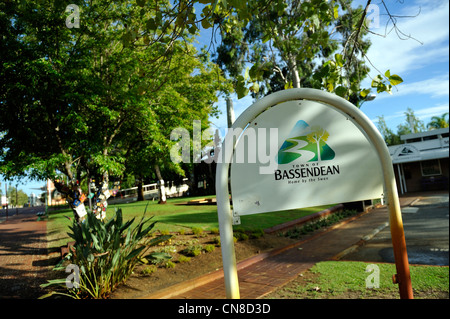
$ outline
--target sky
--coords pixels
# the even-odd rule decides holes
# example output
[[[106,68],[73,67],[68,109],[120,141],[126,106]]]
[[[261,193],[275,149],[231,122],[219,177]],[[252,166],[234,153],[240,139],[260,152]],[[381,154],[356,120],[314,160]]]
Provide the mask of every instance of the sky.
[[[372,101],[363,103],[361,110],[376,124],[378,116],[383,116],[388,127],[396,133],[398,125],[405,122],[405,112],[409,107],[413,110],[415,115],[427,125],[432,116],[440,116],[449,109],[449,2],[444,0],[419,0],[411,1],[389,0],[385,1],[391,14],[398,16],[409,16],[404,18],[397,18],[397,27],[404,34],[414,38],[408,39],[403,34],[400,39],[395,32],[387,32],[392,29],[392,23],[388,24],[386,12],[380,2],[375,0],[371,3],[379,8],[379,20],[375,21],[376,7],[367,15],[374,18],[370,30],[375,33],[383,35],[389,33],[384,37],[372,34],[368,35],[372,43],[367,55],[376,69],[372,66],[370,74],[371,78],[390,69],[390,74],[398,74],[403,78],[404,82],[393,89],[393,94],[381,93]],[[214,128],[219,128],[223,137],[227,127],[226,104],[223,99],[217,104],[222,113],[219,119],[211,119]],[[234,109],[236,118],[253,103],[253,99],[249,96],[238,100],[237,96],[233,98]],[[367,0],[356,0],[354,4],[366,5]],[[370,88],[371,79],[363,81],[364,87]],[[209,39],[210,34],[203,35]]]
[[[397,27],[403,34],[400,39],[395,31],[388,32],[392,27],[392,23],[388,24],[385,10],[378,0],[372,1],[374,9],[370,11],[369,16],[374,18],[370,31],[387,36],[369,35],[372,44],[368,52],[368,56],[372,64],[383,73],[387,70],[392,74],[399,74],[405,81],[394,89],[392,96],[387,93],[380,94],[372,101],[363,103],[361,110],[376,124],[377,116],[384,116],[387,126],[396,132],[398,125],[405,122],[405,112],[409,107],[413,110],[415,115],[427,125],[432,116],[440,116],[449,110],[449,2],[445,0],[414,0],[410,1],[390,0],[385,1],[391,14],[404,17],[397,19]],[[212,129],[218,128],[223,138],[225,134],[227,126],[226,103],[222,97],[217,104],[222,113],[218,119],[211,117]],[[238,100],[234,95],[233,101],[236,118],[253,103],[253,99],[249,96]],[[31,182],[27,180],[18,181],[18,188],[24,190],[29,196],[32,192],[39,195],[40,191],[32,188],[45,186],[45,182]],[[210,43],[211,35],[211,30],[207,30],[199,37],[199,47]],[[355,0],[354,5],[365,5],[367,0]],[[374,77],[380,73],[371,67],[370,77]],[[371,78],[364,81],[365,87],[370,87]],[[3,193],[5,189],[5,182],[0,180]],[[409,35],[413,38],[407,39],[405,35]],[[379,16],[375,13],[379,7]],[[16,182],[11,183],[15,186]]]

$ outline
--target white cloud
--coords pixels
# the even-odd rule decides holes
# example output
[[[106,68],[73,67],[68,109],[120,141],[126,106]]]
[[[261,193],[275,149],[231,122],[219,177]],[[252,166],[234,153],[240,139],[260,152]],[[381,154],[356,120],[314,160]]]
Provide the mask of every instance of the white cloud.
[[[405,82],[399,85],[393,89],[393,95],[384,94],[380,94],[377,98],[378,100],[395,97],[417,95],[421,94],[424,95],[428,95],[433,98],[440,98],[444,97],[449,96],[449,77],[448,72],[447,74],[441,75],[421,81],[410,83]]]
[[[447,103],[448,104],[438,105],[436,106],[423,109],[418,109],[414,111],[414,114],[418,117],[423,121],[428,120],[432,117],[435,116],[442,116],[444,113],[449,112],[449,104]]]
[[[368,56],[371,62],[382,72],[388,69],[393,73],[399,74],[421,68],[432,63],[448,61],[448,54],[449,18],[448,13],[449,9],[449,5],[448,1],[422,1],[414,5],[410,5],[403,7],[399,13],[395,12],[390,13],[400,15],[416,15],[420,9],[420,14],[416,17],[397,19],[397,26],[403,33],[412,37],[423,43],[423,45],[413,39],[401,40],[398,35],[394,30],[385,37],[371,35],[372,46],[369,48]],[[384,22],[380,22],[380,27],[372,30],[373,32],[385,34]],[[400,36],[405,39],[405,34]],[[374,69],[372,73],[376,72]]]
[[[418,117],[422,121],[426,124],[429,119],[434,116],[442,116],[444,113],[449,112],[449,104],[448,103],[444,104],[441,104],[421,109],[414,109],[414,115]],[[406,109],[383,117],[386,122],[389,122],[393,120],[402,119],[406,119],[405,112],[408,110]],[[372,120],[372,122],[376,123],[378,122],[378,118]]]

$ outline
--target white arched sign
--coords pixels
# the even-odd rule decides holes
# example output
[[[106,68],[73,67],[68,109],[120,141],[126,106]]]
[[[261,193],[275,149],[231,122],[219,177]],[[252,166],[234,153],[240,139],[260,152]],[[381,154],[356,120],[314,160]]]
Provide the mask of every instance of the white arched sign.
[[[256,102],[243,112],[227,133],[220,152],[216,175],[216,191],[225,283],[227,298],[240,298],[232,229],[233,217],[238,220],[239,215],[252,214],[335,203],[356,201],[384,197],[388,203],[393,246],[401,298],[412,298],[412,292],[402,219],[391,159],[388,149],[382,137],[371,121],[351,103],[333,94],[313,89],[290,89],[272,94]],[[230,205],[228,183],[230,164],[231,166],[231,191],[233,203],[233,212]]]

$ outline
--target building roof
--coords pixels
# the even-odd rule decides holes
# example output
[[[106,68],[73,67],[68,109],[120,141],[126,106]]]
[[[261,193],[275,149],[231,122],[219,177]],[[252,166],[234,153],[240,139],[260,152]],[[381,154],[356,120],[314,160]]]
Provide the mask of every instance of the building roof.
[[[388,146],[393,164],[413,162],[437,159],[445,158],[449,158],[449,128],[445,128],[441,129],[436,129],[431,131],[409,134],[401,136],[402,140],[407,141],[403,144]]]
[[[449,128],[439,128],[441,129],[436,129],[424,132],[414,133],[404,135],[400,136],[400,139],[404,141],[414,139],[432,136],[436,136],[441,135],[447,133],[449,133]]]

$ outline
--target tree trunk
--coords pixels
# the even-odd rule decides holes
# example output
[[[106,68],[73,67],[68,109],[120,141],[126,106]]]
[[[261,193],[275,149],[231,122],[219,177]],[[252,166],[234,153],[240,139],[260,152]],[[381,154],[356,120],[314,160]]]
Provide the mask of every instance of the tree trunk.
[[[159,195],[160,201],[159,199],[159,204],[165,204],[166,202],[166,194],[165,190],[164,181],[161,174],[160,170],[159,165],[155,165],[156,174],[159,182]]]
[[[292,82],[293,88],[300,88],[301,86],[301,84],[297,66],[296,57],[293,55],[289,55],[288,60],[288,64],[289,70],[292,76]]]
[[[143,184],[143,179],[141,178],[139,178],[139,181],[137,187],[137,201],[144,201],[144,197]]]
[[[231,128],[235,120],[235,115],[234,110],[233,103],[232,99],[228,97],[226,100],[227,112],[227,118],[228,128]]]

